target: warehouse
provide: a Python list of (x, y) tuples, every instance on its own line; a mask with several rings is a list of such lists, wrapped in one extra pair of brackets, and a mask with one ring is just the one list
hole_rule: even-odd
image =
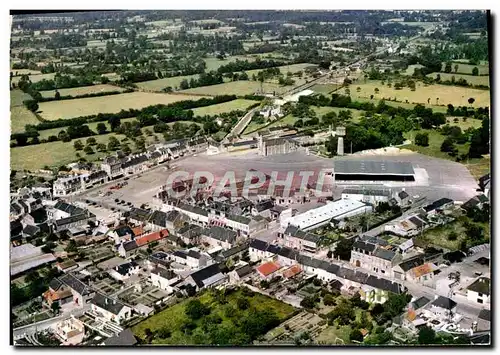
[(367, 181), (415, 181), (415, 173), (412, 164), (408, 162), (382, 161), (350, 160), (336, 160), (334, 164), (334, 173), (336, 181), (354, 181), (358, 180)]
[(359, 201), (347, 199), (342, 199), (332, 202), (330, 202), (325, 205), (297, 215), (288, 219), (288, 225), (292, 225), (304, 230), (310, 230), (321, 226), (328, 223), (333, 219), (340, 220), (363, 213), (368, 213), (372, 211), (372, 207)]

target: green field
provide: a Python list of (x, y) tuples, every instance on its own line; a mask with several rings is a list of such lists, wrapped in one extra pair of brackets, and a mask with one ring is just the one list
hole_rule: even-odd
[(152, 91), (160, 91), (165, 88), (169, 86), (174, 89), (179, 86), (181, 82), (185, 79), (189, 81), (192, 78), (198, 78), (197, 74), (194, 75), (180, 76), (153, 80), (136, 83), (136, 84), (140, 89)]
[[(58, 90), (61, 96), (67, 96), (69, 95), (74, 97), (87, 94), (110, 92), (114, 91), (118, 91), (123, 92), (124, 90), (123, 88), (111, 85), (104, 84), (100, 85), (88, 86), (63, 89)], [(40, 91), (43, 97), (55, 97), (55, 90), (50, 90), (48, 91)]]
[[(289, 305), (275, 299), (256, 293), (251, 297), (242, 296), (242, 291), (236, 291), (225, 297), (226, 303), (221, 305), (211, 292), (205, 292), (196, 298), (206, 305), (210, 307), (210, 317), (218, 316), (223, 321), (217, 325), (217, 329), (231, 329), (238, 330), (237, 321), (252, 316), (253, 311), (270, 310), (274, 311), (280, 320), (283, 321), (293, 314), (294, 308)], [(200, 344), (204, 337), (203, 326), (205, 316), (199, 320), (193, 321), (196, 327), (192, 332), (184, 332), (180, 329), (190, 320), (185, 313), (185, 307), (192, 298), (190, 298), (168, 308), (138, 324), (132, 328), (134, 335), (139, 338), (144, 340), (146, 337), (145, 329), (149, 329), (153, 334), (161, 329), (167, 329), (170, 333), (169, 338), (154, 337), (151, 344), (182, 345), (187, 345)], [(249, 302), (249, 308), (245, 310), (240, 310), (237, 306), (237, 299), (245, 297)]]
[[(55, 74), (56, 73), (49, 73), (47, 74), (43, 74), (29, 75), (29, 78), (33, 84), (40, 81), (44, 79), (50, 80), (54, 78)], [(22, 76), (17, 76), (12, 78), (12, 83), (17, 83), (20, 81), (21, 77)], [(31, 71), (34, 72), (36, 71)]]
[[(463, 63), (456, 62), (452, 62), (452, 67), (451, 65), (452, 73), (452, 74), (455, 73), (455, 64), (458, 64), (458, 68), (457, 73), (462, 74), (472, 74), (473, 67), (477, 67), (479, 71), (479, 75), (489, 75), (489, 67), (487, 63), (478, 65), (474, 65)], [(447, 63), (443, 63), (442, 66), (442, 71), (444, 71), (446, 64)]]
[(11, 90), (10, 93), (10, 109), (11, 115), (10, 119), (11, 125), (11, 133), (20, 133), (25, 131), (25, 125), (30, 124), (36, 124), (40, 123), (35, 114), (30, 111), (24, 106), (23, 101), (26, 100), (31, 99), (31, 96), (25, 93), (20, 90)]
[(449, 80), (451, 81), (453, 76), (457, 80), (462, 79), (466, 80), (469, 84), (475, 85), (479, 85), (490, 86), (490, 77), (488, 76), (477, 76), (461, 74), (447, 73), (440, 73), (432, 73), (427, 76), (434, 78), (436, 78), (438, 74), (440, 75), (441, 81)]
[(168, 104), (179, 101), (186, 100), (197, 100), (202, 97), (196, 96), (153, 93), (135, 92), (116, 95), (97, 97), (58, 101), (44, 102), (39, 104), (40, 115), (47, 120), (65, 119), (102, 113), (116, 113), (122, 110), (134, 108), (139, 109), (152, 105), (161, 104)]
[(418, 68), (419, 69), (423, 67), (424, 66), (419, 64), (415, 64), (413, 65), (409, 65), (407, 69), (403, 72), (400, 74), (404, 75), (411, 76), (414, 74), (414, 70)]
[[(439, 158), (455, 161), (455, 157), (451, 157), (445, 152), (441, 152), (440, 149), (441, 145), (446, 137), (440, 133), (435, 130), (431, 130), (421, 129), (421, 130), (406, 132), (404, 135), (405, 139), (409, 139), (413, 142), (415, 137), (417, 133), (428, 133), (429, 137), (429, 145), (426, 147), (415, 145), (416, 144), (405, 145), (404, 148), (426, 155)], [(455, 144), (458, 150), (458, 154), (462, 154), (467, 153), (470, 145), (470, 143), (466, 143), (461, 145)]]
[(235, 62), (237, 59), (242, 60), (247, 60), (250, 62), (255, 61), (255, 57), (245, 56), (229, 56), (222, 60), (217, 59), (219, 58), (213, 57), (205, 58), (204, 60), (206, 64), (205, 72), (214, 71), (216, 71), (219, 67), (227, 64), (231, 62)]
[[(260, 93), (261, 87), (260, 82), (254, 81), (235, 81), (226, 83), (209, 86), (200, 87), (179, 91), (179, 92), (187, 95), (192, 94), (213, 96), (222, 95), (231, 95), (233, 94), (239, 96), (250, 95), (256, 93)], [(291, 86), (283, 87), (277, 84), (271, 83), (262, 83), (264, 93), (276, 91), (278, 93), (290, 90)]]
[(236, 100), (214, 105), (203, 107), (193, 109), (194, 116), (215, 115), (222, 113), (227, 112), (238, 110), (246, 111), (248, 107), (259, 102), (255, 101), (242, 99), (236, 99)]
[[(423, 83), (417, 83), (416, 91), (411, 91), (407, 86), (400, 90), (395, 90), (394, 87), (389, 88), (387, 85), (382, 85), (380, 81), (373, 80), (366, 83), (357, 83), (349, 86), (352, 99), (370, 99), (370, 95), (374, 95), (374, 100), (389, 99), (395, 99), (406, 104), (406, 99), (410, 105), (419, 103), (427, 105), (428, 98), (430, 98), (430, 104), (433, 105), (446, 107), (449, 103), (455, 106), (469, 106), (468, 99), (472, 97), (475, 98), (474, 107), (481, 107), (490, 106), (490, 94), (488, 90), (470, 89), (472, 88), (443, 85), (430, 85), (426, 87)], [(357, 87), (361, 88), (361, 92), (357, 92)], [(376, 95), (375, 88), (380, 89)]]
[(329, 84), (317, 84), (312, 87), (309, 89), (315, 92), (320, 94), (327, 95), (339, 88), (341, 87), (341, 85)]
[(11, 69), (12, 76), (13, 75), (20, 76), (25, 74), (32, 75), (36, 75), (41, 74), (41, 71), (36, 70), (24, 69)]

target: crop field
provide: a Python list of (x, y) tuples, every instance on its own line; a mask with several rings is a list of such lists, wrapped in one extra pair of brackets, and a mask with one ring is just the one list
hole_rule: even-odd
[[(261, 83), (257, 81), (235, 81), (226, 83), (209, 86), (200, 87), (179, 91), (185, 95), (194, 94), (211, 96), (224, 95), (229, 95), (233, 94), (238, 96), (242, 96), (261, 92)], [(291, 86), (284, 87), (277, 84), (264, 82), (262, 88), (265, 93), (275, 91), (276, 93), (280, 93), (289, 90)]]
[(216, 71), (219, 67), (227, 64), (231, 62), (235, 62), (237, 59), (242, 60), (247, 60), (250, 62), (255, 61), (255, 57), (245, 56), (229, 56), (222, 60), (220, 60), (217, 58), (213, 57), (205, 58), (204, 60), (206, 64), (206, 68), (205, 71), (208, 72), (214, 70)]
[(401, 73), (404, 75), (411, 76), (414, 74), (414, 70), (417, 68), (419, 69), (423, 67), (423, 65), (417, 64), (412, 64), (414, 65), (409, 65), (405, 72)]
[(236, 100), (214, 105), (203, 107), (193, 109), (194, 116), (215, 115), (226, 112), (229, 112), (237, 110), (241, 110), (246, 111), (247, 108), (252, 105), (258, 103), (257, 101), (248, 100), (242, 99), (236, 99)]
[(466, 80), (469, 84), (475, 85), (479, 85), (490, 86), (490, 76), (487, 75), (477, 76), (461, 74), (448, 73), (444, 73), (440, 72), (442, 73), (432, 73), (427, 76), (434, 78), (436, 78), (438, 74), (439, 74), (442, 81), (449, 80), (451, 81), (453, 76), (457, 80), (462, 79)]
[[(459, 64), (458, 65), (457, 73), (462, 74), (472, 74), (472, 71), (474, 67), (478, 67), (479, 75), (489, 75), (489, 68), (488, 63), (483, 63), (479, 65), (474, 65), (456, 62), (452, 62), (452, 73), (455, 73), (455, 64)], [(446, 63), (443, 63), (442, 67), (442, 71), (444, 71)]]
[[(121, 92), (125, 90), (120, 87), (104, 84), (100, 84), (102, 85), (97, 85), (80, 87), (61, 89), (58, 90), (61, 96), (65, 96), (69, 95), (74, 96), (78, 96), (86, 94), (101, 93), (106, 92), (119, 91)], [(43, 97), (54, 97), (55, 93), (55, 90), (50, 90), (46, 91), (40, 91)]]
[[(468, 106), (468, 99), (472, 97), (475, 101), (473, 107), (481, 107), (490, 106), (490, 94), (488, 90), (473, 89), (465, 87), (461, 87), (444, 85), (430, 85), (426, 87), (421, 83), (417, 83), (416, 91), (411, 91), (408, 87), (398, 90), (382, 85), (380, 81), (370, 81), (365, 84), (355, 84), (350, 86), (351, 97), (354, 99), (360, 98), (365, 99), (369, 99), (370, 95), (374, 95), (374, 99), (378, 100), (391, 98), (401, 102), (407, 102), (413, 104), (421, 103), (425, 105), (430, 97), (430, 104), (447, 106), (449, 104), (456, 106)], [(375, 95), (375, 88), (379, 88), (379, 93)], [(361, 88), (361, 92), (357, 92), (357, 87)]]
[(41, 74), (41, 72), (37, 70), (23, 69), (11, 69), (11, 74), (12, 72), (14, 76), (15, 75), (20, 76), (25, 74), (32, 75), (37, 75)]
[(12, 90), (10, 93), (10, 109), (11, 115), (10, 119), (11, 125), (11, 133), (22, 133), (25, 129), (25, 125), (30, 124), (36, 124), (40, 122), (35, 115), (24, 106), (23, 101), (26, 100), (31, 99), (31, 96), (25, 93), (20, 90)]
[[(49, 73), (47, 74), (41, 74), (29, 75), (29, 79), (34, 83), (38, 82), (44, 79), (50, 80), (54, 78), (55, 74), (56, 73)], [(22, 76), (12, 77), (12, 82), (17, 84), (20, 81), (21, 77)]]
[(11, 133), (22, 133), (25, 129), (25, 125), (30, 124), (36, 125), (41, 122), (36, 118), (35, 114), (30, 111), (22, 105), (20, 106), (11, 107)]
[(165, 88), (169, 86), (174, 89), (179, 86), (181, 82), (185, 79), (189, 81), (192, 78), (198, 78), (197, 74), (194, 75), (178, 76), (167, 78), (158, 79), (149, 81), (139, 82), (135, 84), (141, 89), (153, 91), (160, 91)]
[(72, 100), (54, 101), (40, 103), (39, 107), (40, 115), (47, 120), (66, 119), (75, 117), (91, 115), (101, 113), (116, 113), (123, 109), (140, 109), (151, 105), (162, 104), (168, 104), (179, 101), (186, 100), (196, 100), (202, 98), (198, 96), (194, 97), (189, 95), (176, 95), (153, 93), (133, 92), (116, 95), (76, 99)]

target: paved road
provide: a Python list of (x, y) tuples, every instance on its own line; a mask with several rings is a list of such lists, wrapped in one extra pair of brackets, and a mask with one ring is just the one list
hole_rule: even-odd
[(254, 113), (260, 108), (256, 107), (251, 110), (244, 115), (232, 129), (225, 138), (224, 140), (227, 141), (229, 137), (233, 136), (234, 137), (239, 136), (245, 129), (250, 122)]

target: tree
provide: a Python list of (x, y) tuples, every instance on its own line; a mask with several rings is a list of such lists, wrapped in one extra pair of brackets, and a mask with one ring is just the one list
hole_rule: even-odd
[(375, 94), (378, 94), (379, 93), (379, 89), (377, 88), (374, 89)]
[(204, 316), (210, 314), (210, 308), (202, 303), (199, 299), (195, 299), (188, 302), (185, 308), (185, 313), (190, 319), (195, 320), (199, 319)]
[(342, 260), (349, 261), (351, 257), (351, 251), (354, 243), (353, 239), (340, 238), (336, 245), (335, 249), (333, 255), (334, 253), (335, 258), (339, 258)]
[(130, 147), (127, 143), (123, 143), (121, 146), (121, 150), (122, 150), (124, 154), (128, 155), (131, 154), (132, 151)]
[(424, 146), (424, 147), (429, 145), (429, 137), (428, 133), (418, 133), (415, 137), (415, 144), (420, 146)]
[(106, 145), (102, 143), (98, 143), (96, 147), (97, 151), (101, 152), (105, 152), (106, 150)]
[(27, 109), (33, 112), (39, 111), (38, 110), (39, 106), (37, 101), (35, 100), (27, 100), (24, 102)]
[(329, 293), (325, 295), (323, 299), (323, 303), (328, 306), (336, 305), (335, 304), (335, 299), (332, 294), (329, 294)]
[(239, 310), (245, 310), (249, 308), (250, 304), (247, 298), (241, 297), (240, 296), (237, 300), (237, 306)]
[(86, 144), (92, 146), (92, 145), (96, 145), (97, 143), (96, 139), (94, 137), (90, 137), (86, 140)]
[(55, 100), (59, 100), (61, 96), (59, 92), (59, 90), (58, 92), (56, 89), (55, 94), (54, 96)]
[(363, 336), (360, 330), (356, 329), (352, 329), (350, 333), (349, 338), (351, 342), (362, 342), (364, 337)]
[(452, 67), (452, 63), (450, 62), (446, 62), (444, 72), (447, 73), (451, 73)]
[(453, 152), (455, 148), (453, 139), (451, 137), (447, 137), (443, 142), (440, 148), (441, 152)]
[(418, 337), (418, 343), (421, 344), (435, 344), (436, 340), (436, 335), (434, 330), (426, 325), (423, 326), (419, 328)]
[(80, 140), (76, 140), (74, 143), (74, 149), (78, 151), (83, 149), (83, 144)]
[(97, 124), (96, 129), (98, 133), (99, 134), (101, 135), (106, 133), (107, 132), (107, 128), (105, 124), (101, 122)]
[(472, 106), (472, 105), (475, 101), (475, 99), (471, 97), (471, 98), (468, 99), (468, 103)]
[(304, 297), (300, 303), (300, 306), (305, 307), (303, 308), (311, 309), (315, 307), (315, 301), (313, 297)]
[(109, 118), (108, 122), (110, 126), (112, 132), (115, 132), (120, 126), (121, 122), (120, 118), (116, 116), (111, 116), (113, 117)]
[(477, 67), (474, 67), (472, 70), (472, 74), (473, 76), (477, 76), (479, 75), (479, 71)]
[(59, 302), (52, 302), (51, 306), (51, 310), (52, 310), (54, 314), (58, 314), (60, 310), (61, 307), (60, 306)]
[(448, 239), (449, 241), (453, 241), (457, 240), (458, 236), (458, 235), (455, 231), (451, 231), (448, 235)]
[(65, 249), (66, 252), (71, 253), (76, 253), (78, 249), (77, 250), (77, 245), (75, 241), (76, 240), (71, 239), (68, 244), (66, 248)]
[(115, 136), (114, 138), (113, 136), (109, 138), (108, 143), (108, 150), (113, 151), (118, 149), (119, 145), (119, 143)]
[(87, 155), (90, 155), (94, 153), (94, 152), (91, 146), (85, 146), (84, 151)]
[(459, 66), (460, 65), (456, 64), (454, 66), (455, 73), (457, 73)]

